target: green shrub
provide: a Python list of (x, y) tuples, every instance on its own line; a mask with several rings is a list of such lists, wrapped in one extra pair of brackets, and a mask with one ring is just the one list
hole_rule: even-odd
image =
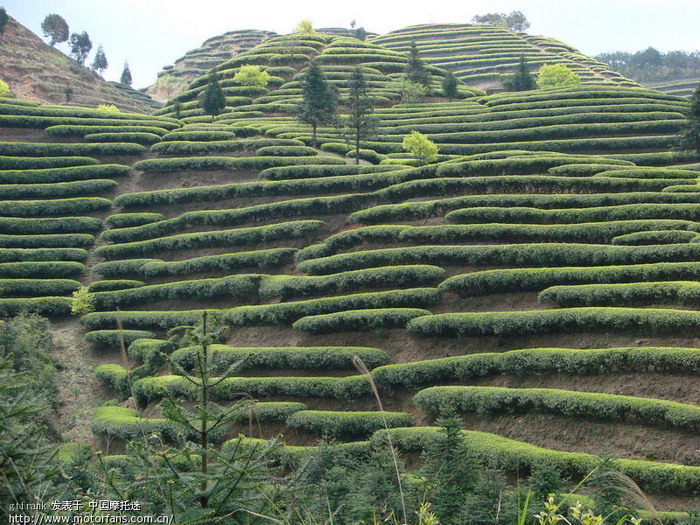
[(58, 316), (69, 315), (71, 312), (71, 305), (72, 299), (68, 297), (37, 297), (33, 298), (0, 298), (0, 316), (7, 317), (13, 316), (23, 312), (35, 313), (46, 316)]
[(238, 140), (223, 140), (200, 142), (193, 142), (182, 140), (178, 134), (178, 140), (173, 140), (157, 144), (152, 147), (151, 151), (161, 154), (178, 155), (191, 155), (207, 153), (223, 153), (228, 152), (251, 151), (268, 146), (304, 146), (303, 142), (293, 139), (285, 139), (269, 138)]
[(92, 331), (85, 334), (85, 340), (92, 344), (118, 349), (122, 340), (126, 346), (130, 345), (134, 340), (145, 338), (150, 338), (154, 336), (153, 332), (134, 330), (98, 330), (96, 331)]
[(409, 266), (400, 266), (393, 266), (374, 268), (315, 277), (282, 275), (270, 276), (262, 280), (260, 288), (260, 295), (264, 298), (278, 297), (285, 299), (360, 290), (365, 289), (410, 286), (431, 285), (444, 279), (446, 271), (436, 266), (421, 265)]
[(71, 198), (51, 200), (23, 201), (0, 201), (0, 215), (8, 217), (31, 217), (52, 216), (74, 214), (86, 214), (105, 209), (110, 207), (112, 202), (107, 199), (98, 197), (80, 197), (76, 198)]
[(0, 183), (5, 184), (27, 184), (54, 183), (92, 179), (99, 179), (126, 176), (130, 167), (113, 164), (105, 164), (94, 166), (90, 165), (86, 166), (64, 167), (37, 169), (30, 169), (6, 170), (0, 171)]
[(387, 427), (391, 428), (408, 426), (412, 425), (412, 417), (409, 413), (384, 411), (380, 412), (362, 411), (332, 411), (310, 410), (300, 410), (291, 415), (286, 422), (289, 427), (302, 429), (320, 434), (326, 434), (334, 438), (349, 437), (367, 437), (378, 430)]
[(38, 218), (24, 218), (0, 217), (0, 232), (12, 234), (46, 234), (69, 233), (96, 232), (102, 228), (102, 222), (99, 218), (85, 217)]
[(325, 165), (344, 164), (342, 159), (327, 157), (237, 157), (239, 158), (210, 156), (206, 157), (159, 159), (150, 159), (139, 161), (133, 165), (134, 169), (141, 170), (148, 173), (158, 173), (188, 170), (196, 170), (200, 171), (211, 170), (227, 170), (244, 169), (261, 170), (272, 167), (302, 164), (321, 164)]
[(546, 289), (539, 294), (538, 299), (541, 303), (555, 304), (566, 307), (573, 306), (600, 306), (604, 305), (617, 306), (624, 306), (636, 304), (669, 304), (695, 306), (700, 302), (700, 286), (697, 282), (689, 281), (671, 281), (667, 282), (651, 282), (608, 284), (593, 284), (569, 286), (553, 286)]
[[(93, 433), (100, 434), (129, 441), (135, 440), (139, 441), (156, 432), (171, 441), (177, 441), (185, 436), (194, 437), (194, 432), (188, 433), (185, 427), (167, 419), (161, 418), (149, 418), (139, 417), (136, 410), (118, 406), (103, 406), (97, 408), (93, 413), (91, 428)], [(98, 376), (103, 375), (107, 372), (104, 368), (98, 371)]]
[(9, 156), (18, 156), (22, 157), (29, 156), (40, 157), (76, 155), (139, 155), (145, 152), (146, 148), (142, 145), (130, 143), (58, 143), (54, 144), (48, 143), (0, 142), (0, 155)]
[(350, 165), (306, 166), (303, 165), (299, 166), (295, 166), (268, 168), (260, 172), (260, 177), (274, 181), (281, 180), (315, 178), (319, 178), (337, 176), (396, 171), (397, 167), (387, 166), (355, 165)]
[(101, 164), (99, 160), (88, 157), (80, 157), (75, 156), (71, 157), (0, 157), (0, 170), (33, 170), (53, 168), (73, 167), (91, 165), (93, 166)]
[(104, 280), (91, 283), (88, 287), (89, 293), (99, 292), (121, 290), (145, 286), (145, 283), (141, 281), (131, 280)]
[(585, 267), (499, 269), (474, 272), (453, 276), (440, 283), (439, 288), (444, 291), (458, 294), (467, 297), (512, 292), (539, 291), (553, 285), (626, 282), (695, 279), (700, 279), (700, 263), (690, 262), (671, 263), (659, 262), (660, 263)]
[[(267, 147), (262, 147), (256, 150), (255, 155), (260, 156), (294, 157), (297, 156), (306, 157), (318, 155), (318, 151), (313, 148), (305, 146), (265, 146)], [(333, 158), (331, 157), (323, 157), (326, 158)]]
[[(166, 134), (168, 130), (158, 127), (154, 127), (134, 125), (125, 126), (123, 125), (107, 125), (107, 121), (103, 126), (100, 122), (96, 122), (95, 125), (57, 125), (48, 127), (45, 131), (50, 135), (60, 137), (85, 137), (88, 135), (101, 134), (118, 135), (122, 134), (126, 135), (130, 135), (135, 133), (153, 135), (159, 137)], [(131, 142), (129, 139), (123, 142)]]
[(97, 143), (113, 143), (117, 142), (132, 143), (147, 145), (155, 144), (161, 140), (160, 136), (154, 133), (145, 132), (129, 131), (130, 132), (98, 133), (90, 133), (84, 136), (84, 140)]
[(115, 189), (118, 183), (110, 179), (93, 179), (93, 180), (69, 182), (58, 182), (46, 184), (12, 184), (0, 185), (0, 199), (33, 199), (70, 197), (102, 193)]
[(155, 222), (161, 221), (165, 219), (164, 215), (157, 213), (122, 213), (109, 216), (105, 219), (105, 223), (113, 228), (126, 228), (135, 227)]
[(0, 262), (16, 262), (39, 261), (85, 261), (88, 256), (87, 250), (76, 248), (46, 248), (24, 249), (10, 249), (0, 248)]
[(430, 311), (414, 308), (386, 308), (382, 309), (370, 309), (350, 310), (326, 314), (302, 317), (291, 325), (294, 329), (317, 334), (347, 331), (359, 332), (381, 330), (395, 328), (404, 328), (411, 319), (425, 315), (431, 315)]
[[(359, 356), (367, 367), (371, 369), (387, 362), (387, 357), (384, 351), (375, 348), (331, 346), (321, 347), (234, 347), (223, 345), (210, 345), (210, 352), (212, 369), (214, 373), (223, 373), (234, 363), (241, 362), (237, 370), (271, 369), (287, 370), (291, 369), (310, 370), (323, 370), (354, 369), (353, 356)], [(176, 350), (171, 357), (173, 361), (186, 370), (192, 370), (195, 365), (196, 346)]]
[[(69, 294), (81, 286), (79, 281), (67, 279), (58, 279), (54, 278), (48, 279), (12, 279), (0, 278), (0, 288), (3, 297), (32, 296), (59, 296)], [(0, 275), (4, 275), (1, 267), (0, 269)]]
[(64, 278), (78, 276), (84, 273), (86, 268), (85, 265), (78, 262), (62, 261), (53, 261), (51, 262), (20, 262), (0, 263), (0, 276), (7, 278), (43, 278), (50, 276), (53, 278)]
[(700, 407), (677, 402), (628, 396), (541, 388), (531, 388), (527, 389), (471, 386), (450, 386), (446, 387), (434, 387), (422, 390), (413, 397), (415, 405), (422, 410), (433, 413), (439, 413), (441, 406), (451, 405), (461, 412), (476, 412), (480, 414), (513, 413), (532, 412), (590, 419), (619, 420), (632, 419), (636, 422), (647, 425), (678, 428), (695, 432), (700, 425)]
[(664, 334), (683, 333), (692, 336), (698, 332), (699, 312), (657, 309), (610, 308), (586, 307), (550, 310), (511, 312), (465, 313), (443, 314), (419, 317), (410, 321), (407, 327), (409, 332), (424, 336), (451, 336), (455, 337), (489, 335), (513, 335), (594, 332), (606, 331), (630, 334)]
[(612, 244), (617, 245), (644, 245), (667, 244), (675, 244), (679, 243), (690, 242), (697, 237), (697, 233), (692, 231), (672, 230), (656, 230), (654, 231), (643, 231), (617, 236), (612, 239)]
[(0, 245), (6, 248), (47, 248), (70, 247), (87, 247), (92, 245), (94, 241), (94, 236), (87, 234), (51, 234), (29, 235), (4, 235), (0, 234)]

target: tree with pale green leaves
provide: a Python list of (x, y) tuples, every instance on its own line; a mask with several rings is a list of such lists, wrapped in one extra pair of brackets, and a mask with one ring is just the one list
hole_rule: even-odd
[(268, 84), (271, 77), (266, 71), (262, 71), (258, 65), (243, 65), (233, 77), (233, 81), (241, 85), (248, 86), (252, 86), (261, 88), (265, 88)]
[(402, 148), (406, 151), (410, 152), (419, 163), (420, 165), (424, 165), (436, 161), (438, 157), (438, 146), (425, 135), (419, 132), (414, 130), (409, 135), (405, 136), (402, 142)]
[(308, 35), (315, 35), (317, 34), (313, 27), (312, 22), (307, 19), (300, 21), (294, 29), (294, 33)]
[(574, 86), (578, 85), (582, 82), (580, 78), (575, 72), (563, 65), (558, 64), (552, 65), (547, 64), (542, 66), (539, 70), (536, 84), (541, 89), (547, 89)]

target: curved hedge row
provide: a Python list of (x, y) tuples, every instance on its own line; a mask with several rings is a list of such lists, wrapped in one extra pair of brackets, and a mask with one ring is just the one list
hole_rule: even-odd
[(371, 371), (372, 376), (380, 388), (402, 387), (412, 389), (448, 382), (467, 383), (477, 378), (502, 375), (530, 376), (534, 374), (564, 374), (576, 377), (591, 375), (642, 373), (648, 372), (685, 375), (700, 375), (700, 350), (693, 348), (671, 347), (620, 347), (599, 349), (537, 348), (494, 353), (481, 353), (382, 366)]
[(0, 298), (0, 316), (7, 317), (16, 315), (22, 312), (29, 312), (49, 316), (56, 316), (69, 315), (71, 312), (72, 299), (68, 297), (35, 297), (33, 298)]
[(700, 279), (700, 263), (692, 262), (670, 263), (661, 262), (648, 264), (583, 267), (501, 269), (481, 271), (458, 275), (448, 278), (439, 285), (440, 290), (458, 294), (465, 297), (513, 292), (539, 291), (552, 285), (628, 282), (664, 280)]
[(514, 335), (592, 332), (622, 332), (628, 334), (674, 334), (682, 333), (692, 337), (700, 334), (700, 312), (678, 310), (593, 307), (533, 311), (441, 314), (419, 317), (409, 322), (407, 327), (409, 332), (423, 336), (447, 336), (456, 337), (490, 335)]
[[(377, 348), (337, 346), (305, 347), (235, 347), (215, 344), (208, 347), (213, 373), (225, 372), (234, 363), (241, 363), (235, 370), (270, 369), (334, 370), (343, 369), (354, 369), (353, 357), (357, 356), (361, 358), (367, 367), (371, 369), (387, 362), (387, 356), (384, 351)], [(171, 355), (171, 360), (186, 370), (194, 369), (196, 352), (200, 351), (198, 347), (187, 347), (176, 351)]]
[(88, 287), (88, 292), (96, 292), (113, 291), (134, 288), (145, 286), (145, 282), (134, 280), (103, 280), (91, 283)]
[(433, 313), (427, 310), (412, 308), (384, 308), (382, 309), (369, 309), (349, 310), (320, 315), (306, 316), (299, 319), (291, 325), (294, 329), (316, 334), (349, 331), (359, 332), (380, 330), (396, 328), (404, 328), (411, 319)]
[(38, 218), (24, 218), (0, 217), (0, 232), (7, 234), (44, 234), (75, 233), (94, 232), (99, 231), (102, 227), (102, 222), (99, 218), (85, 217)]
[(98, 310), (109, 309), (115, 309), (135, 303), (145, 304), (157, 301), (184, 299), (198, 299), (224, 296), (233, 300), (239, 300), (256, 296), (261, 275), (236, 275), (219, 278), (191, 280), (143, 286), (118, 290), (96, 292), (92, 294), (95, 306)]
[(286, 421), (287, 427), (303, 429), (312, 432), (326, 434), (335, 438), (347, 436), (360, 437), (366, 437), (380, 429), (410, 426), (412, 422), (412, 416), (405, 412), (347, 411), (300, 410), (291, 415)]
[(145, 152), (146, 148), (142, 145), (130, 143), (36, 143), (10, 142), (0, 142), (0, 155), (25, 157), (29, 156), (42, 157), (48, 157), (74, 155), (139, 155)]
[(297, 266), (297, 271), (318, 275), (372, 267), (396, 264), (426, 264), (484, 266), (547, 266), (556, 265), (567, 266), (586, 265), (591, 266), (651, 263), (670, 261), (677, 262), (697, 260), (700, 255), (700, 245), (692, 244), (646, 246), (618, 246), (565, 243), (548, 243), (543, 244), (493, 245), (453, 246), (424, 246), (370, 250), (329, 256), (300, 262)]
[(20, 262), (0, 263), (0, 276), (7, 278), (44, 278), (47, 276), (54, 278), (64, 278), (78, 276), (84, 273), (86, 268), (84, 264), (78, 262), (62, 261), (52, 261), (50, 262)]
[(98, 330), (89, 332), (85, 334), (85, 340), (93, 344), (113, 348), (119, 348), (122, 340), (127, 347), (135, 340), (154, 337), (153, 333), (149, 331), (135, 330), (115, 330)]
[(188, 170), (204, 171), (209, 170), (227, 170), (244, 169), (261, 170), (272, 167), (301, 164), (334, 165), (345, 164), (344, 160), (333, 157), (324, 156), (312, 157), (281, 157), (277, 156), (267, 157), (220, 157), (210, 156), (208, 157), (176, 158), (168, 159), (148, 159), (139, 161), (134, 164), (132, 168), (149, 173), (161, 173)]
[(219, 140), (203, 142), (192, 142), (185, 140), (181, 140), (181, 135), (177, 135), (177, 140), (166, 138), (164, 142), (154, 145), (151, 149), (152, 152), (168, 155), (189, 155), (209, 153), (216, 153), (235, 152), (253, 150), (267, 146), (303, 146), (304, 142), (293, 139), (264, 138), (258, 139), (232, 140)]
[(285, 299), (315, 295), (329, 294), (361, 289), (429, 285), (442, 281), (445, 276), (445, 271), (437, 266), (421, 265), (399, 265), (352, 271), (322, 276), (299, 276), (283, 275), (269, 276), (262, 280), (260, 288), (260, 296), (267, 299), (277, 297)]
[(92, 180), (69, 182), (60, 182), (44, 184), (14, 184), (0, 185), (0, 199), (43, 199), (47, 198), (52, 199), (98, 194), (107, 192), (117, 187), (117, 182), (111, 179), (94, 179)]
[(96, 255), (109, 259), (150, 254), (156, 252), (176, 250), (189, 250), (214, 247), (247, 246), (280, 240), (301, 238), (315, 232), (325, 224), (321, 221), (306, 220), (308, 221), (292, 221), (263, 226), (183, 234), (149, 240), (102, 246), (95, 250)]
[(687, 231), (676, 229), (669, 229), (665, 231), (661, 225), (658, 229), (650, 231), (642, 231), (625, 234), (614, 237), (612, 240), (612, 245), (626, 245), (630, 246), (645, 245), (668, 244), (674, 244), (690, 242), (698, 236), (697, 232), (693, 231)]
[(94, 271), (105, 277), (134, 276), (134, 275), (150, 277), (160, 276), (183, 275), (213, 271), (222, 271), (227, 272), (242, 268), (271, 268), (290, 263), (297, 248), (276, 248), (274, 249), (248, 251), (219, 255), (205, 256), (178, 261), (167, 262), (157, 259), (137, 259), (100, 263), (93, 266)]
[(109, 143), (120, 142), (133, 143), (145, 145), (155, 144), (161, 140), (161, 138), (158, 134), (145, 132), (134, 132), (95, 133), (90, 133), (85, 135), (84, 140), (97, 143)]
[[(215, 311), (223, 322), (237, 326), (289, 324), (302, 317), (340, 311), (373, 308), (419, 308), (434, 304), (439, 300), (439, 292), (434, 288), (417, 288), (382, 292), (362, 293), (301, 301), (265, 305), (239, 306), (231, 309)], [(87, 328), (95, 329), (113, 326), (117, 316), (121, 316), (125, 326), (140, 328), (145, 327), (171, 328), (175, 326), (196, 324), (205, 310), (190, 310), (186, 311), (151, 311), (93, 312), (80, 319)]]
[(89, 254), (86, 250), (78, 248), (46, 248), (24, 249), (10, 249), (0, 248), (0, 262), (16, 262), (39, 261), (85, 261)]
[(637, 304), (641, 305), (652, 304), (667, 304), (691, 306), (696, 306), (700, 304), (700, 283), (691, 281), (671, 281), (667, 282), (647, 282), (612, 284), (603, 283), (568, 286), (553, 286), (540, 292), (537, 300), (541, 303), (557, 305), (564, 307), (579, 306), (623, 306)]
[(112, 228), (128, 228), (140, 226), (147, 224), (164, 220), (165, 216), (161, 213), (145, 212), (143, 213), (120, 213), (115, 215), (111, 215), (106, 218), (104, 222)]
[(106, 209), (111, 206), (111, 201), (105, 198), (97, 197), (78, 197), (65, 199), (47, 200), (23, 201), (0, 201), (0, 215), (8, 217), (34, 217), (68, 215), (74, 215), (80, 213), (86, 214)]
[(700, 429), (700, 407), (693, 405), (663, 400), (599, 393), (579, 392), (566, 390), (539, 388), (530, 389), (474, 386), (439, 386), (422, 390), (413, 397), (413, 401), (420, 409), (433, 413), (440, 413), (442, 406), (450, 405), (462, 412), (476, 412), (480, 414), (493, 414), (533, 412), (583, 418), (620, 420), (631, 419), (642, 424), (648, 425), (677, 428), (692, 431)]
[(50, 234), (28, 235), (18, 234), (10, 235), (0, 234), (0, 245), (4, 248), (49, 248), (72, 247), (87, 247), (93, 244), (94, 240), (93, 236), (89, 234)]
[(91, 165), (95, 166), (101, 164), (98, 159), (87, 157), (68, 156), (62, 157), (16, 157), (0, 156), (0, 170), (35, 170), (53, 168), (73, 167), (80, 166)]
[[(474, 431), (461, 431), (465, 446), (474, 453), (481, 462), (492, 468), (499, 468), (513, 472), (526, 473), (538, 465), (549, 464), (556, 466), (563, 473), (581, 478), (589, 474), (600, 462), (600, 457), (591, 454), (559, 451), (544, 448), (492, 434)], [(690, 493), (700, 489), (700, 467), (650, 461), (618, 459), (614, 462), (617, 469), (629, 476), (645, 490)], [(423, 450), (436, 439), (440, 429), (436, 427), (416, 427), (389, 430), (393, 444), (406, 452)], [(379, 431), (372, 436), (372, 443), (379, 444), (386, 441), (386, 431)]]
[(116, 164), (102, 164), (100, 165), (74, 166), (68, 167), (53, 167), (38, 169), (17, 169), (0, 171), (0, 183), (5, 184), (28, 184), (51, 183), (93, 179), (101, 179), (125, 176), (128, 174), (130, 167)]
[(575, 194), (501, 194), (469, 195), (444, 199), (381, 205), (353, 213), (350, 217), (350, 222), (372, 224), (382, 222), (416, 220), (443, 216), (448, 212), (464, 208), (495, 207), (523, 207), (543, 209), (598, 207), (645, 203), (668, 204), (700, 203), (700, 190), (692, 193), (681, 194), (650, 192)]
[(54, 125), (46, 128), (45, 131), (50, 135), (60, 137), (84, 137), (91, 134), (119, 134), (144, 133), (152, 136), (156, 136), (160, 141), (160, 136), (164, 135), (168, 132), (165, 128), (149, 126), (135, 125), (131, 124), (127, 125), (109, 125), (107, 120), (103, 123), (98, 121), (90, 125), (71, 124), (65, 125)]
[[(14, 279), (0, 278), (0, 293), (2, 297), (25, 296), (58, 296), (70, 294), (82, 285), (79, 281), (67, 279), (32, 279), (22, 278)], [(3, 275), (2, 268), (0, 268), (0, 275)]]

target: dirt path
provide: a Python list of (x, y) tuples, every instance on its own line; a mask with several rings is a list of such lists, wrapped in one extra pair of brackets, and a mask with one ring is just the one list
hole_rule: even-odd
[(53, 323), (53, 332), (57, 356), (63, 368), (58, 375), (57, 382), (59, 397), (56, 425), (66, 442), (94, 443), (94, 438), (90, 428), (93, 411), (105, 401), (106, 395), (105, 389), (94, 373), (94, 369), (98, 362), (93, 352), (83, 338), (83, 330), (76, 318)]

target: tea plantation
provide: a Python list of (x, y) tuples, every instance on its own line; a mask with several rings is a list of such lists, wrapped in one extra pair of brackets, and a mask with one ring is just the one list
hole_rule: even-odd
[[(456, 407), (465, 424), (462, 441), (483, 463), (523, 474), (548, 461), (576, 480), (588, 474), (598, 455), (618, 458), (618, 468), (638, 483), (662, 510), (684, 510), (700, 488), (700, 407), (696, 384), (700, 369), (700, 187), (697, 182), (700, 156), (672, 151), (689, 106), (687, 98), (643, 88), (561, 42), (486, 26), (434, 25), (411, 27), (365, 41), (334, 35), (265, 36), (264, 42), (217, 65), (150, 116), (0, 98), (0, 313), (4, 318), (29, 310), (62, 322), (70, 317), (74, 292), (85, 286), (95, 308), (73, 325), (103, 359), (94, 372), (106, 385), (112, 400), (91, 414), (91, 427), (106, 455), (122, 453), (126, 440), (154, 431), (173, 441), (181, 430), (155, 409), (164, 396), (193, 400), (195, 386), (183, 375), (195, 367), (196, 344), (176, 344), (177, 328), (200, 323), (205, 310), (230, 330), (210, 347), (212, 374), (229, 375), (211, 390), (212, 399), (226, 404), (247, 395), (259, 401), (240, 413), (240, 421), (211, 438), (224, 445), (241, 431), (253, 439), (285, 434), (284, 456), (299, 459), (324, 436), (363, 450), (389, 436), (406, 453), (421, 451), (436, 434), (435, 422), (446, 402)], [(315, 148), (310, 127), (296, 119), (305, 73), (313, 58), (344, 105), (355, 66), (361, 66), (380, 121), (375, 135), (360, 140), (360, 163), (336, 126), (320, 124)], [(571, 66), (584, 80), (577, 87), (490, 94), (483, 91), (513, 72), (522, 54), (534, 68), (554, 62)], [(430, 86), (422, 101), (402, 102), (400, 83), (413, 40), (427, 65)], [(413, 130), (427, 135), (440, 148), (436, 161), (424, 165), (402, 148), (402, 139)], [(218, 116), (207, 114), (199, 97), (214, 75), (227, 100)], [(257, 65), (271, 77), (265, 87), (242, 85), (232, 79), (243, 65)], [(440, 85), (450, 70), (461, 80), (457, 97), (445, 98)], [(385, 409), (378, 410), (375, 389)]]

